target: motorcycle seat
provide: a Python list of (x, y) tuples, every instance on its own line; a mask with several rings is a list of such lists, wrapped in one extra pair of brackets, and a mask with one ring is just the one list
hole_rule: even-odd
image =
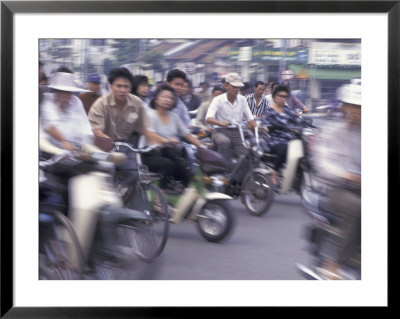
[(202, 163), (200, 166), (201, 170), (206, 174), (210, 175), (217, 174), (222, 174), (226, 173), (228, 169), (226, 166), (222, 166), (211, 163)]

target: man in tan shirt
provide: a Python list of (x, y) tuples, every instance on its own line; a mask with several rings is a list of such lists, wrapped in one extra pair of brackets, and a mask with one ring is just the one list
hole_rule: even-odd
[[(149, 119), (142, 101), (140, 98), (130, 94), (132, 85), (133, 74), (127, 69), (122, 67), (111, 70), (108, 77), (108, 81), (111, 89), (111, 93), (101, 97), (93, 104), (89, 111), (88, 118), (95, 136), (95, 144), (106, 152), (111, 150), (115, 141), (126, 141), (136, 147), (140, 135), (144, 135), (150, 143), (161, 144), (169, 142), (165, 138), (160, 136), (154, 132), (149, 130)], [(137, 177), (137, 169), (136, 154), (124, 148), (119, 150), (124, 152), (128, 159), (120, 168), (119, 179), (123, 184), (128, 185), (132, 183)]]
[(163, 143), (164, 138), (149, 130), (149, 120), (144, 107), (142, 100), (134, 95), (130, 94), (133, 76), (129, 70), (123, 67), (111, 70), (108, 77), (111, 93), (103, 96), (96, 100), (89, 112), (88, 117), (93, 130), (94, 135), (103, 139), (110, 139), (113, 141), (129, 140), (133, 133), (144, 135), (147, 139), (156, 143)]

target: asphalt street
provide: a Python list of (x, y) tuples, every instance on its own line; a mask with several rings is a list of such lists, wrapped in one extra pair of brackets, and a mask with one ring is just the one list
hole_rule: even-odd
[(308, 220), (302, 209), (300, 198), (294, 193), (286, 195), (276, 195), (275, 200), (268, 213), (260, 217), (256, 217), (249, 214), (239, 200), (233, 200), (232, 205), (232, 212), (235, 216), (236, 223), (231, 236), (221, 243), (211, 243), (202, 238), (194, 222), (188, 221), (171, 225), (169, 240), (162, 255), (150, 265), (147, 279), (162, 280), (300, 280), (304, 279), (297, 271), (294, 265), (298, 262), (306, 262), (308, 257), (306, 249), (305, 230)]

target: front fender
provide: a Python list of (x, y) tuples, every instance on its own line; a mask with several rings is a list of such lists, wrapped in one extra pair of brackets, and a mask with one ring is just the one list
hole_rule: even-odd
[(283, 178), (281, 184), (281, 194), (287, 194), (292, 188), (298, 167), (298, 164), (301, 158), (304, 157), (304, 149), (302, 140), (298, 139), (290, 141), (288, 145), (287, 155), (286, 162), (286, 167), (283, 169), (282, 174)]
[(266, 175), (270, 175), (270, 171), (265, 167), (257, 167), (252, 171), (250, 172), (245, 176), (242, 188), (241, 199), (241, 201), (244, 205), (244, 195), (243, 190), (244, 184), (245, 186), (250, 178), (251, 178), (252, 174), (259, 174)]
[[(265, 167), (258, 167), (252, 171), (254, 172), (252, 173), (258, 173), (266, 175), (270, 175), (270, 170)], [(250, 177), (251, 171), (247, 176), (245, 180)]]
[(208, 201), (221, 199), (222, 200), (228, 200), (233, 199), (232, 197), (225, 194), (216, 192), (211, 192), (213, 193), (207, 193), (203, 196), (198, 198), (191, 211), (188, 217), (189, 219), (193, 220), (197, 220), (197, 214), (199, 214), (201, 210)]
[(242, 185), (245, 185), (249, 179), (250, 179), (252, 174), (259, 174), (266, 175), (270, 175), (270, 172), (267, 168), (263, 167), (257, 167), (252, 171), (247, 174), (244, 179), (244, 181)]
[(216, 192), (210, 192), (212, 193), (208, 193), (203, 197), (207, 200), (226, 199), (233, 199), (232, 197), (222, 193)]

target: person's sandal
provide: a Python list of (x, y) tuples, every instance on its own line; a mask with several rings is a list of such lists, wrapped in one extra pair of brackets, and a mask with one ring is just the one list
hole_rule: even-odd
[(324, 268), (319, 267), (315, 267), (317, 272), (320, 276), (326, 280), (344, 280), (344, 278), (339, 274), (328, 270)]
[(281, 187), (280, 183), (276, 184), (272, 184), (272, 188), (273, 188), (275, 192), (280, 193)]

